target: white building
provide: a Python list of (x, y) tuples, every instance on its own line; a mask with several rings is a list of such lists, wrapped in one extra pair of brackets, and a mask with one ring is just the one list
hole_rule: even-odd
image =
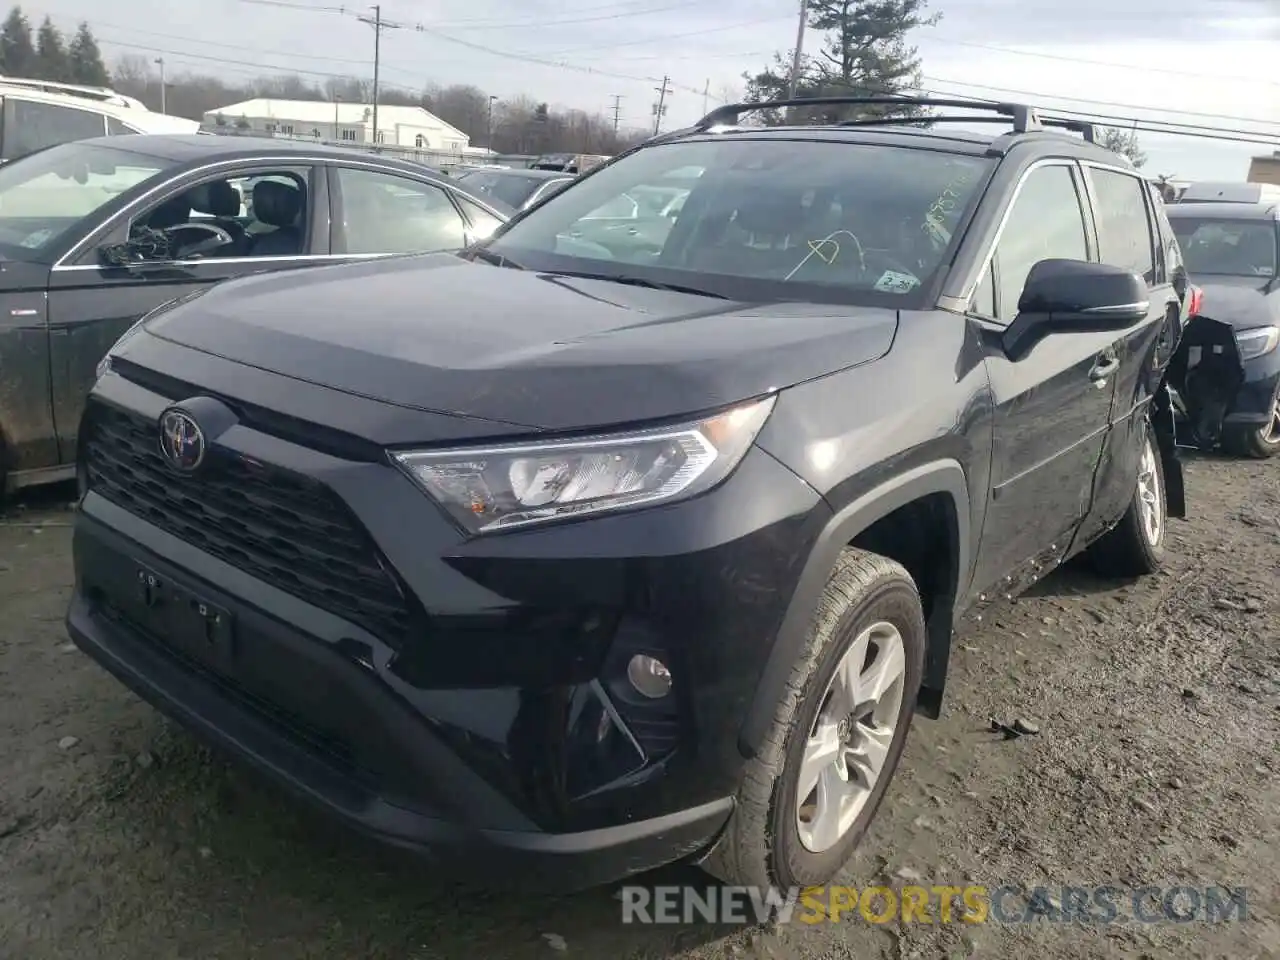
[(488, 152), (471, 148), (468, 135), (422, 108), (379, 104), (376, 139), (373, 130), (373, 108), (370, 104), (256, 98), (207, 112), (204, 116), (205, 129), (231, 128), (239, 132), (270, 136), (305, 137), (328, 141), (343, 141), (354, 144), (380, 143), (415, 150), (468, 154)]

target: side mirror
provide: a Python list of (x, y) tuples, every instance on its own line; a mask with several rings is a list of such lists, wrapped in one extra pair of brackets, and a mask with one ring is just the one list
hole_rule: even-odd
[(1038, 262), (1030, 272), (1019, 301), (1017, 315), (1002, 336), (1002, 344), (1007, 355), (1014, 360), (1026, 355), (1038, 341), (1053, 333), (1121, 331), (1147, 318), (1150, 306), (1147, 285), (1141, 277), (1123, 269), (1099, 263), (1062, 259), (1049, 259)]

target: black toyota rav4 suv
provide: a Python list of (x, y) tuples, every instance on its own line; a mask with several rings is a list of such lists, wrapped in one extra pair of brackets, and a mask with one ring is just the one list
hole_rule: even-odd
[[(114, 348), (93, 391), (80, 433), (82, 497), (75, 528), (76, 585), (67, 624), (80, 647), (154, 705), (371, 835), (509, 876), (512, 865), (583, 887), (686, 858), (729, 882), (820, 884), (842, 867), (882, 800), (915, 714), (938, 716), (956, 617), (985, 596), (1013, 594), (1086, 549), (1107, 573), (1141, 576), (1160, 566), (1169, 516), (1184, 515), (1166, 378), (1185, 378), (1186, 343), (1215, 358), (1235, 356), (1230, 327), (1202, 318), (1188, 323), (1180, 252), (1151, 183), (1092, 141), (1092, 129), (1014, 105), (914, 100), (912, 105), (985, 116), (1012, 129), (981, 137), (946, 120), (856, 119), (879, 100), (804, 101), (833, 114), (812, 125), (740, 126), (751, 105), (732, 106), (615, 158), (461, 255), (398, 258), (231, 280), (152, 312)], [(630, 192), (673, 185), (687, 192), (676, 213), (629, 233), (579, 232), (578, 224)]]

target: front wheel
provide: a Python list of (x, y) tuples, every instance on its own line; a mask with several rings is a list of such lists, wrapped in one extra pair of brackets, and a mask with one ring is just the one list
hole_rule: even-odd
[(1163, 468), (1154, 431), (1148, 426), (1141, 453), (1138, 477), (1128, 509), (1119, 524), (1090, 548), (1090, 557), (1096, 570), (1104, 576), (1119, 578), (1137, 577), (1157, 572), (1163, 564), (1167, 517), (1167, 505)]
[(914, 711), (923, 668), (926, 630), (920, 597), (911, 576), (900, 564), (878, 555), (850, 548), (842, 554), (817, 607), (805, 643), (774, 714), (772, 726), (758, 755), (748, 764), (730, 823), (702, 867), (728, 884), (788, 887), (825, 884), (844, 866), (872, 820), (898, 764)]
[(1224, 434), (1222, 442), (1224, 450), (1232, 454), (1257, 459), (1264, 459), (1272, 457), (1280, 453), (1280, 385), (1278, 385), (1272, 403), (1270, 420), (1261, 426), (1244, 427), (1238, 426), (1229, 428)]

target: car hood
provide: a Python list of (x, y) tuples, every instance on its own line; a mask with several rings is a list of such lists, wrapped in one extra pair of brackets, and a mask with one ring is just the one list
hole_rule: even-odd
[(898, 321), (897, 310), (802, 303), (747, 304), (604, 281), (576, 279), (468, 262), (451, 255), (396, 258), (259, 275), (221, 284), (148, 322), (149, 333), (176, 343), (285, 376), (401, 406), (516, 424), (539, 430), (567, 430), (672, 417), (711, 409), (879, 358), (890, 349)]
[(1274, 282), (1268, 278), (1215, 276), (1191, 280), (1203, 291), (1203, 300), (1200, 309), (1202, 315), (1228, 324), (1237, 329), (1244, 329), (1272, 324), (1280, 320), (1280, 290), (1268, 290)]

